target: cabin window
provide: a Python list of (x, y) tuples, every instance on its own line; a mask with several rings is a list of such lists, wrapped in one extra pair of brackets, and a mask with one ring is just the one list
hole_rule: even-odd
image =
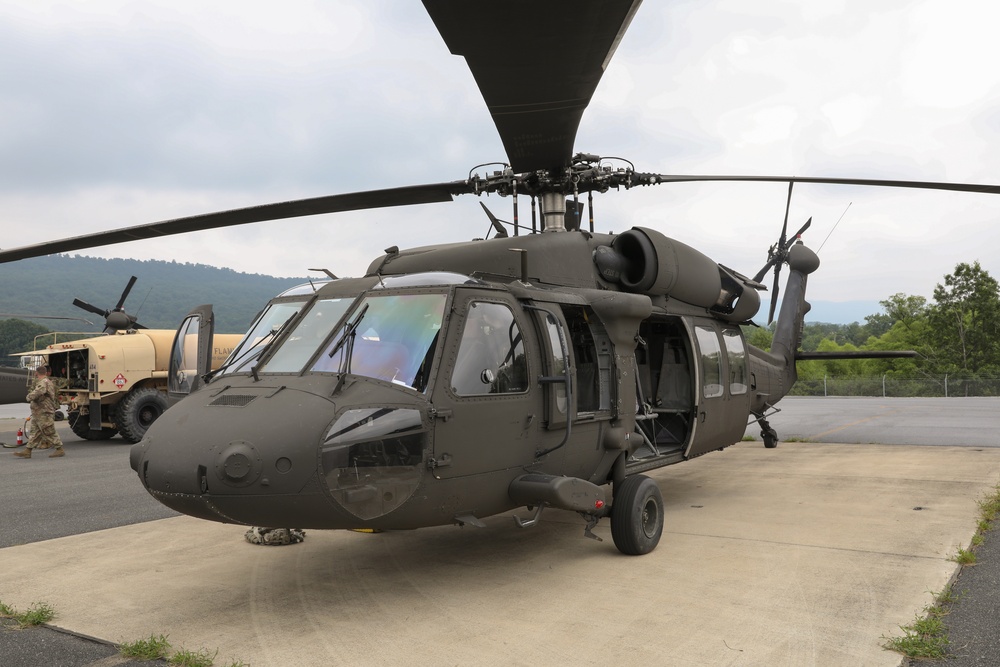
[[(547, 369), (551, 376), (561, 376), (566, 374), (566, 355), (565, 344), (562, 340), (559, 324), (550, 313), (545, 313), (545, 329), (549, 347), (550, 359)], [(564, 421), (567, 409), (566, 383), (553, 383), (549, 385), (553, 394), (551, 404), (555, 411)]]
[(740, 332), (733, 329), (724, 329), (723, 334), (723, 339), (725, 343), (728, 358), (729, 376), (729, 388), (731, 396), (747, 393), (746, 347)]
[(519, 393), (527, 391), (527, 367), (522, 336), (510, 308), (503, 304), (484, 302), (474, 302), (469, 305), (468, 312), (457, 354), (451, 382), (454, 393), (461, 396), (490, 394)]
[(610, 410), (613, 379), (613, 370), (612, 365), (613, 355), (611, 341), (602, 323), (590, 307), (570, 306), (562, 306), (563, 314), (566, 320), (576, 369), (576, 384), (574, 391), (578, 416), (592, 416), (594, 412)]
[(724, 392), (722, 381), (722, 351), (716, 331), (712, 328), (703, 326), (696, 326), (695, 331), (701, 353), (702, 378), (703, 394), (705, 398), (712, 398), (722, 396)]

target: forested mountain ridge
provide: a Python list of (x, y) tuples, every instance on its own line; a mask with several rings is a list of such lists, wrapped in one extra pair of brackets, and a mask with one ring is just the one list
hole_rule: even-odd
[(74, 320), (26, 319), (51, 330), (101, 332), (104, 324), (100, 317), (72, 305), (74, 297), (103, 309), (113, 309), (132, 275), (138, 278), (124, 305), (126, 312), (138, 316), (138, 322), (149, 328), (175, 329), (190, 309), (203, 304), (213, 304), (216, 320), (216, 331), (223, 333), (242, 333), (270, 298), (292, 286), (306, 282), (308, 278), (279, 278), (258, 274), (250, 274), (198, 264), (151, 260), (109, 259), (64, 255), (53, 255), (0, 265), (0, 320), (16, 315), (36, 315), (84, 318), (94, 324)]
[[(138, 279), (124, 307), (146, 327), (175, 329), (191, 309), (204, 303), (214, 304), (217, 333), (242, 333), (270, 298), (292, 286), (306, 282), (308, 278), (279, 278), (187, 263), (94, 258), (58, 255), (0, 265), (0, 363), (17, 364), (16, 359), (3, 356), (31, 348), (34, 335), (50, 330), (99, 332), (103, 327), (101, 318), (71, 305), (75, 297), (106, 310), (114, 307), (132, 275)], [(805, 323), (801, 347), (804, 351), (915, 350), (916, 359), (817, 360), (798, 363), (799, 386), (836, 377), (867, 376), (881, 378), (942, 376), (945, 382), (990, 380), (989, 388), (980, 390), (984, 395), (1000, 395), (1000, 284), (978, 262), (960, 264), (935, 287), (933, 299), (898, 293), (879, 302), (880, 309), (851, 324)], [(765, 328), (745, 326), (748, 343), (769, 350), (773, 326)], [(25, 318), (29, 314), (85, 318), (94, 323)]]

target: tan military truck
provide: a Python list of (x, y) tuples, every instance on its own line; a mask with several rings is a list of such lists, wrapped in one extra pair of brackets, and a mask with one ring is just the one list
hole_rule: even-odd
[[(24, 355), (38, 355), (47, 358), (60, 391), (59, 400), (66, 407), (69, 424), (76, 435), (87, 440), (106, 440), (118, 434), (129, 443), (138, 442), (149, 427), (168, 407), (167, 390), (169, 361), (177, 330), (138, 329), (51, 344)], [(241, 335), (222, 335), (214, 336), (212, 368), (218, 368), (241, 339)]]

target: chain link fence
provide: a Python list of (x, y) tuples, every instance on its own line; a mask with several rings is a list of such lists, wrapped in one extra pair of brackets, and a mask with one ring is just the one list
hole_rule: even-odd
[(959, 375), (936, 375), (904, 376), (885, 375), (881, 376), (828, 376), (818, 379), (809, 379), (799, 378), (789, 395), (810, 396), (915, 397), (969, 397), (1000, 396), (1000, 377), (967, 377)]

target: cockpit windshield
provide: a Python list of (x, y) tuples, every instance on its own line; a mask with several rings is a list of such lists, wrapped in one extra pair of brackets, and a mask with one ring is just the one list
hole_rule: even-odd
[(317, 299), (305, 314), (295, 323), (293, 328), (266, 362), (262, 371), (270, 373), (299, 373), (316, 351), (328, 338), (356, 297), (336, 298)]
[(262, 351), (276, 336), (280, 328), (294, 316), (303, 307), (304, 301), (271, 303), (258, 317), (251, 328), (234, 350), (225, 363), (218, 371), (218, 375), (250, 372), (255, 365)]
[(430, 367), (442, 323), (446, 299), (446, 294), (400, 294), (396, 295), (370, 295), (365, 297), (325, 346), (310, 368), (314, 372), (348, 373), (381, 379), (423, 391), (428, 384)]

